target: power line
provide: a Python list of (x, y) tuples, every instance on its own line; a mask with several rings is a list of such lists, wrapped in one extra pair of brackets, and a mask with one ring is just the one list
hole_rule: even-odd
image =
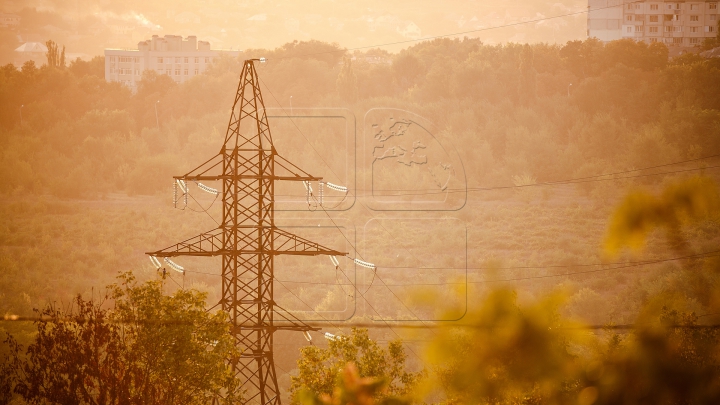
[[(409, 43), (419, 42), (448, 37), (456, 36), (504, 28), (545, 21), (588, 13), (593, 11), (597, 11), (617, 7), (622, 7), (623, 5), (615, 5), (611, 6), (607, 6), (590, 9), (589, 7), (580, 11), (523, 21), (465, 31), (426, 37), (392, 42), (337, 50), (312, 53), (274, 58), (267, 58), (267, 60), (279, 60), (302, 57), (313, 56), (358, 50), (372, 48), (377, 48), (387, 46), (399, 45)], [(643, 1), (634, 1), (623, 4), (632, 4)]]
[[(564, 185), (573, 184), (579, 184), (600, 181), (608, 181), (647, 177), (696, 171), (700, 171), (710, 169), (720, 168), (720, 164), (716, 166), (710, 166), (699, 168), (694, 168), (663, 172), (657, 173), (641, 174), (629, 176), (606, 178), (597, 178), (585, 180), (577, 179), (571, 179), (559, 181), (545, 182), (523, 185), (484, 187), (473, 187), (461, 189), (448, 189), (430, 192), (415, 192), (388, 194), (377, 194), (380, 196), (407, 196), (428, 195), (452, 193), (458, 193), (512, 189), (546, 186)], [(609, 176), (614, 174), (597, 175), (594, 177)], [(396, 191), (394, 190), (378, 190), (381, 191)]]
[[(438, 270), (442, 269), (461, 270), (507, 270), (530, 269), (572, 268), (581, 267), (614, 266), (609, 268), (595, 270), (548, 275), (506, 279), (475, 281), (468, 281), (467, 284), (479, 284), (495, 282), (528, 280), (538, 278), (550, 278), (606, 271), (617, 269), (630, 268), (694, 258), (703, 258), (716, 257), (720, 256), (720, 250), (715, 250), (696, 254), (662, 259), (638, 261), (634, 262), (624, 262), (568, 265), (526, 266), (488, 267), (472, 267), (462, 268), (458, 267), (454, 268), (442, 267), (406, 267), (378, 266), (378, 269), (399, 269), (422, 270)], [(330, 286), (334, 285), (341, 286), (355, 286), (354, 283), (345, 284), (294, 280), (280, 280), (275, 278), (276, 281), (287, 283), (299, 284), (322, 285)], [(456, 282), (448, 282), (444, 283), (416, 283), (394, 284), (387, 284), (387, 286), (417, 286), (440, 285), (461, 285), (466, 283)], [(218, 273), (208, 273), (190, 270), (185, 271), (211, 275), (221, 275)]]
[[(431, 324), (389, 324), (387, 320), (379, 319), (380, 323), (360, 322), (343, 324), (344, 328), (390, 329), (394, 328), (403, 329), (428, 329), (451, 328), (482, 329), (496, 330), (504, 328), (494, 325), (489, 325), (462, 323), (444, 324), (437, 323)], [(55, 318), (51, 317), (11, 315), (7, 314), (0, 318), (0, 322), (55, 322), (76, 323), (80, 324), (98, 321), (95, 319), (73, 317)], [(594, 325), (562, 326), (553, 329), (558, 330), (634, 330), (643, 325), (627, 324), (621, 324), (615, 325), (609, 324), (607, 325)], [(172, 320), (160, 320), (152, 319), (123, 321), (104, 318), (102, 322), (113, 324), (174, 325), (192, 325), (194, 321)], [(694, 325), (678, 324), (664, 325), (669, 328), (686, 329), (720, 329), (720, 324)], [(323, 327), (327, 324), (314, 322), (306, 322), (305, 324), (311, 327)], [(403, 340), (400, 336), (395, 333), (403, 343), (412, 342)]]

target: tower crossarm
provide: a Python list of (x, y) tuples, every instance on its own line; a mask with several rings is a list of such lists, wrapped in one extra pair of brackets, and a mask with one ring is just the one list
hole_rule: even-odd
[(152, 252), (146, 252), (146, 254), (157, 257), (195, 256), (215, 256), (223, 253), (222, 233), (222, 229), (218, 228), (208, 232), (203, 233), (158, 251)]
[(275, 237), (274, 242), (274, 254), (293, 255), (305, 255), (309, 256), (324, 255), (330, 255), (343, 256), (347, 255), (347, 252), (343, 252), (325, 247), (315, 242), (303, 238), (286, 231), (276, 228), (274, 232)]
[(237, 180), (260, 179), (266, 179), (288, 181), (321, 181), (323, 177), (305, 176), (268, 176), (246, 175), (219, 175), (215, 176), (211, 175), (184, 175), (180, 176), (174, 176), (175, 179), (189, 181), (205, 181), (228, 180)]
[[(248, 246), (240, 246), (236, 249), (223, 249), (222, 239), (223, 235), (223, 228), (219, 228), (201, 234), (158, 251), (146, 252), (146, 254), (157, 257), (198, 256), (215, 256), (224, 254), (264, 253)], [(328, 248), (317, 243), (280, 229), (274, 228), (272, 233), (274, 237), (274, 249), (265, 253), (277, 255), (304, 255), (308, 256), (325, 255), (345, 256), (347, 253)], [(242, 227), (255, 229), (258, 227)]]

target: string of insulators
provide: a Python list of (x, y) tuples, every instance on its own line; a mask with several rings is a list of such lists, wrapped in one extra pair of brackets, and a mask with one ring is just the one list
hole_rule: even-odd
[(348, 192), (348, 188), (343, 186), (333, 184), (333, 183), (328, 182), (324, 183), (331, 189), (337, 191), (346, 193)]
[(338, 340), (339, 337), (333, 334), (326, 332), (324, 335), (324, 337), (328, 340), (329, 340), (333, 341)]
[(331, 255), (329, 256), (332, 263), (335, 267), (337, 270), (339, 267), (339, 262), (335, 256)]
[(313, 195), (313, 190), (311, 185), (309, 181), (303, 181), (303, 185), (305, 186), (306, 190), (309, 194), (309, 195)]
[(187, 185), (185, 181), (177, 178), (174, 182), (174, 189), (173, 203), (175, 208), (177, 208), (178, 200), (179, 202), (178, 195), (178, 188), (179, 186), (183, 194), (184, 202), (185, 207), (187, 207), (188, 194), (188, 190)]
[(319, 205), (322, 206), (323, 204), (323, 182), (319, 182), (318, 185), (319, 201)]
[(181, 273), (184, 273), (185, 271), (184, 267), (183, 267), (176, 263), (172, 261), (168, 258), (167, 257), (163, 259), (170, 267), (177, 271)]
[(311, 343), (312, 343), (312, 337), (308, 331), (303, 331), (304, 336), (307, 341)]
[(183, 192), (183, 193), (187, 193), (187, 186), (184, 180), (180, 179), (177, 179), (177, 183), (178, 183)]
[(313, 194), (312, 186), (311, 185), (309, 181), (304, 181), (302, 182), (306, 189), (306, 200), (309, 207), (311, 205), (310, 200), (310, 199)]
[(204, 191), (214, 195), (218, 195), (219, 193), (219, 191), (217, 189), (209, 187), (201, 183), (197, 183), (198, 188), (199, 188)]
[(149, 256), (151, 262), (156, 269), (160, 269), (161, 268), (161, 264), (156, 257), (152, 256)]
[(377, 267), (373, 264), (356, 258), (355, 257), (354, 262), (357, 264), (363, 267), (369, 268), (375, 270), (376, 268)]

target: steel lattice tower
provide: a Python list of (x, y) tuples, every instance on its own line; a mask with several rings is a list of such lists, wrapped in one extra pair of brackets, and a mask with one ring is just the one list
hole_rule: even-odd
[(241, 353), (239, 360), (231, 360), (238, 376), (242, 379), (246, 403), (281, 404), (273, 357), (273, 335), (276, 330), (308, 331), (320, 329), (310, 327), (287, 313), (276, 312), (279, 307), (274, 301), (274, 255), (345, 255), (346, 253), (330, 249), (277, 228), (274, 223), (275, 181), (319, 181), (323, 178), (311, 176), (278, 155), (274, 147), (254, 63), (257, 59), (245, 60), (224, 142), (219, 154), (184, 175), (174, 177), (176, 182), (221, 181), (222, 221), (217, 229), (199, 235), (162, 250), (146, 253), (156, 257), (195, 256), (222, 256), (222, 309), (228, 313), (232, 323), (231, 332)]

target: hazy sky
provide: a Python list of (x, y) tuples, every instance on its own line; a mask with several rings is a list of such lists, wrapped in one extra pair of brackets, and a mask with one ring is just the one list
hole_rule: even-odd
[[(278, 46), (289, 41), (314, 39), (336, 42), (345, 47), (351, 48), (479, 29), (586, 10), (587, 2), (579, 0), (508, 0), (504, 1), (452, 0), (435, 1), (425, 0), (403, 1), (370, 0), (364, 1), (322, 0), (311, 1), (279, 0), (189, 0), (182, 1), (98, 0), (3, 0), (2, 11), (15, 11), (28, 7), (57, 12), (78, 31), (100, 22), (117, 32), (105, 45), (115, 47), (135, 47), (138, 41), (155, 34), (162, 35), (169, 34), (196, 35), (213, 43), (213, 48), (230, 48), (241, 49)], [(489, 43), (508, 42), (564, 42), (585, 37), (586, 13), (538, 22), (474, 33), (467, 36), (477, 36)], [(398, 50), (397, 46), (386, 49)]]

